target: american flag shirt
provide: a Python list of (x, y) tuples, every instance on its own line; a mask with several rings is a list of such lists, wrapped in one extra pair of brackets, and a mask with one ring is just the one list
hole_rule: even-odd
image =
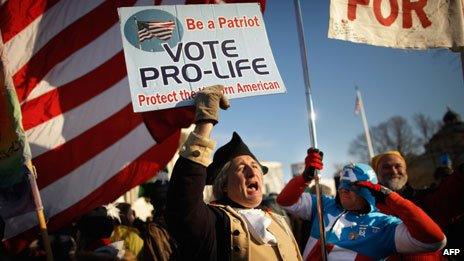
[[(333, 197), (323, 196), (322, 199), (323, 204), (324, 222), (326, 234), (327, 251), (329, 260), (378, 260), (386, 257), (395, 252), (395, 236), (398, 225), (402, 224), (401, 220), (393, 216), (386, 215), (379, 212), (375, 209), (365, 215), (343, 210)], [(303, 193), (297, 203), (283, 208), (302, 219), (313, 220), (309, 238), (304, 250), (303, 257), (306, 260), (316, 260), (320, 258), (320, 243), (318, 243), (320, 237), (319, 226), (319, 222), (317, 215), (316, 204), (313, 204), (316, 200), (315, 196), (308, 193)]]
[[(369, 211), (363, 214), (343, 209), (339, 201), (333, 197), (321, 196), (326, 242), (326, 249), (329, 260), (378, 260), (383, 259), (395, 253), (408, 253), (431, 252), (436, 251), (444, 247), (446, 243), (446, 237), (439, 227), (425, 212), (410, 201), (403, 198), (396, 192), (389, 193), (384, 202), (379, 205), (385, 211), (394, 215), (383, 214), (377, 209), (375, 199), (367, 188), (363, 187), (353, 190), (369, 204)], [(303, 219), (310, 220), (312, 224), (310, 235), (303, 254), (304, 260), (317, 260), (322, 258), (319, 228), (319, 221), (317, 217), (316, 196), (304, 192), (308, 184), (301, 175), (291, 179), (276, 199), (278, 204), (293, 214)], [(377, 179), (372, 168), (365, 164), (359, 163), (346, 165), (342, 172), (340, 180), (340, 188), (351, 190), (351, 183), (358, 181), (368, 181), (376, 185)]]

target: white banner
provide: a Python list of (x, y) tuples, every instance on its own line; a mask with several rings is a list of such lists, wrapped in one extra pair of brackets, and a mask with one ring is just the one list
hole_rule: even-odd
[(275, 63), (268, 40), (263, 19), (258, 4), (227, 4), (223, 5), (191, 5), (119, 8), (119, 12), (124, 51), (134, 111), (138, 112), (185, 106), (193, 103), (192, 98), (196, 92), (209, 85), (220, 84), (225, 86), (225, 94), (230, 98), (235, 98), (286, 92), (286, 90)]
[(388, 47), (421, 49), (442, 47), (456, 49), (464, 46), (464, 0), (331, 0), (329, 28), (328, 37), (342, 40)]

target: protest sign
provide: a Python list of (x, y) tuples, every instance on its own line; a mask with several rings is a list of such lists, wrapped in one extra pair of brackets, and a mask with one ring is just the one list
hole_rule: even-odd
[(329, 38), (388, 47), (421, 49), (432, 48), (459, 48), (464, 46), (464, 13), (463, 0), (450, 1), (446, 0), (391, 0), (387, 1), (377, 0), (331, 0), (329, 28)]
[(226, 4), (224, 5), (198, 5), (119, 8), (122, 38), (133, 108), (135, 112), (139, 112), (191, 105), (196, 92), (210, 85), (221, 84), (225, 86), (224, 92), (230, 98), (253, 96), (285, 92), (286, 90), (275, 63), (268, 41), (264, 23), (258, 4)]

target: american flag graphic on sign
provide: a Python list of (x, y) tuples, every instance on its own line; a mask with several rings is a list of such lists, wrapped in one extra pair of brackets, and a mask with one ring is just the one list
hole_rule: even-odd
[(166, 41), (172, 37), (173, 31), (175, 28), (175, 23), (172, 21), (161, 22), (157, 21), (137, 21), (138, 33), (139, 41), (142, 42), (151, 38), (155, 37), (161, 40)]

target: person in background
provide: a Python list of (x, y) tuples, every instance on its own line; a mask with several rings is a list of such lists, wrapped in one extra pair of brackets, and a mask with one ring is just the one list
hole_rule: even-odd
[(162, 261), (175, 260), (179, 260), (178, 247), (177, 243), (171, 234), (168, 232), (166, 222), (164, 217), (165, 213), (167, 197), (167, 192), (169, 185), (169, 181), (157, 180), (156, 182), (150, 184), (150, 191), (149, 195), (150, 201), (154, 208), (152, 221), (148, 223), (148, 228), (144, 244), (145, 244), (144, 251), (144, 260), (157, 260)]
[(111, 242), (124, 241), (124, 248), (132, 252), (137, 258), (141, 258), (141, 254), (143, 249), (144, 243), (143, 239), (141, 237), (140, 231), (132, 226), (133, 223), (136, 218), (135, 211), (131, 207), (130, 203), (121, 203), (117, 203), (116, 206), (119, 211), (119, 219), (117, 223), (114, 228), (113, 232), (110, 238)]
[(110, 204), (105, 206), (99, 207), (84, 215), (77, 223), (78, 232), (76, 240), (77, 248), (75, 255), (75, 260), (135, 260), (135, 256), (124, 248), (124, 241), (111, 242), (110, 237), (115, 227), (116, 223), (119, 218), (119, 210), (112, 204)]
[[(260, 206), (261, 209), (269, 209), (273, 212), (283, 216), (286, 216), (286, 212), (277, 204), (276, 199), (278, 195), (277, 193), (269, 193), (268, 195), (264, 196)], [(288, 222), (286, 222), (290, 224), (288, 220), (286, 217), (286, 219)]]
[[(433, 188), (428, 190), (419, 192), (411, 187), (408, 183), (408, 177), (406, 159), (397, 151), (388, 151), (372, 157), (371, 165), (376, 172), (380, 184), (398, 193), (403, 197), (412, 201), (421, 208), (448, 234), (453, 232), (453, 227), (463, 227), (464, 205), (461, 200), (464, 198), (464, 177), (463, 172), (459, 170), (464, 167), (464, 162), (458, 160), (457, 164), (458, 168), (450, 175), (444, 175), (440, 183)], [(392, 260), (441, 260), (445, 259), (440, 251), (436, 252), (410, 255), (397, 255), (390, 258)], [(453, 236), (448, 238), (449, 245), (456, 245), (457, 237)], [(389, 211), (381, 209), (383, 213)], [(447, 168), (446, 173), (450, 172)], [(441, 171), (442, 169), (436, 170)]]
[[(322, 196), (323, 215), (325, 227), (326, 245), (329, 260), (376, 260), (385, 258), (396, 252), (409, 253), (428, 251), (433, 251), (443, 248), (446, 242), (445, 236), (437, 224), (418, 207), (398, 194), (378, 184), (375, 173), (369, 165), (359, 163), (355, 164), (349, 164), (344, 167), (340, 177), (340, 185), (336, 197)], [(310, 236), (303, 254), (304, 260), (320, 260), (322, 256), (320, 245), (319, 221), (317, 217), (316, 196), (304, 191), (314, 177), (316, 169), (320, 170), (323, 168), (322, 153), (315, 149), (310, 149), (305, 160), (306, 167), (303, 174), (292, 179), (285, 187), (277, 198), (277, 202), (287, 210), (304, 219), (312, 221)], [(377, 202), (399, 217), (380, 213), (375, 206)]]
[[(287, 223), (283, 217), (270, 211), (266, 211), (256, 208), (261, 204), (263, 197), (263, 177), (269, 169), (261, 165), (238, 134), (234, 132), (231, 140), (215, 152), (211, 162), (211, 155), (216, 143), (209, 137), (214, 125), (218, 123), (219, 107), (225, 109), (229, 107), (229, 103), (223, 92), (224, 87), (217, 85), (205, 88), (195, 96), (196, 119), (196, 126), (182, 147), (171, 177), (166, 208), (166, 220), (169, 230), (175, 238), (179, 245), (179, 250), (182, 260), (301, 260), (301, 256), (296, 242)], [(212, 184), (216, 201), (207, 205), (203, 199), (203, 191), (206, 184)]]

